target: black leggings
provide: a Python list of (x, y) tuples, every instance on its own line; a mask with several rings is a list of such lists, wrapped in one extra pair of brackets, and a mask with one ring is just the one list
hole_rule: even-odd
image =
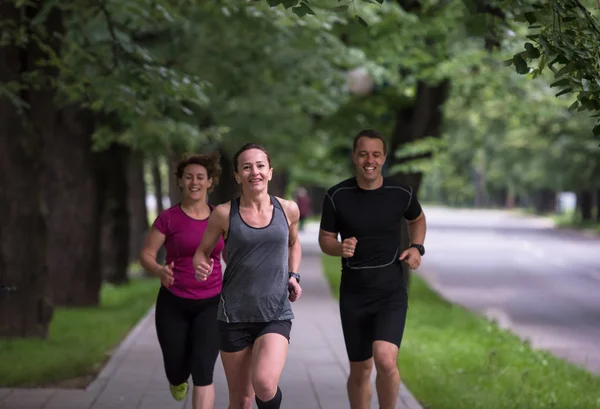
[(161, 286), (156, 303), (155, 320), (158, 339), (162, 350), (165, 370), (168, 381), (173, 385), (178, 385), (186, 382), (191, 374), (194, 386), (205, 386), (213, 383), (213, 375), (215, 363), (219, 352), (219, 334), (217, 320), (218, 296), (207, 299), (189, 299), (178, 297), (165, 288)]

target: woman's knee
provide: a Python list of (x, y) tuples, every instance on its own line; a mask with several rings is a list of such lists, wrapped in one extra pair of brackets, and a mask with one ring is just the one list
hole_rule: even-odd
[(273, 376), (269, 376), (265, 374), (258, 374), (253, 377), (252, 382), (253, 387), (256, 395), (260, 400), (264, 401), (268, 401), (272, 399), (275, 395), (277, 391), (278, 384), (278, 380)]

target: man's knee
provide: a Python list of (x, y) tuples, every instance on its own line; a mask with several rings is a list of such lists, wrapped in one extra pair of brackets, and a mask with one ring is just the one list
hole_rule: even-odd
[(374, 360), (377, 371), (379, 373), (387, 375), (392, 375), (398, 372), (397, 363), (398, 351), (398, 347), (394, 344), (384, 341), (374, 341)]
[(367, 360), (358, 362), (350, 362), (350, 369), (349, 382), (360, 384), (366, 382), (370, 381), (373, 363), (373, 358)]

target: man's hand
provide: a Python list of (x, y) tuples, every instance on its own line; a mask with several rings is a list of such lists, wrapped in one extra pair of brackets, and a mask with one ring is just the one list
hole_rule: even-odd
[(289, 298), (290, 301), (293, 302), (299, 299), (302, 294), (302, 289), (297, 281), (294, 277), (291, 277), (288, 282)]
[(399, 259), (406, 262), (411, 269), (416, 270), (420, 266), (421, 262), (421, 256), (419, 252), (416, 248), (412, 247), (406, 250), (400, 255)]
[(195, 278), (200, 281), (206, 281), (208, 277), (212, 272), (213, 270), (213, 266), (214, 262), (212, 258), (210, 258), (208, 263), (203, 261), (196, 265), (195, 270)]
[(349, 237), (351, 238), (347, 238), (342, 241), (342, 257), (345, 258), (350, 258), (354, 256), (354, 252), (357, 244), (357, 239), (354, 237)]

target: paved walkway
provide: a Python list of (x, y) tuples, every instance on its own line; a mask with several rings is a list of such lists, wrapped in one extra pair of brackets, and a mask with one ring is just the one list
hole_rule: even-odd
[[(303, 258), (301, 267), (303, 292), (302, 298), (293, 305), (295, 315), (288, 358), (280, 384), (284, 397), (282, 409), (349, 409), (345, 386), (348, 369), (337, 304), (332, 298), (323, 274), (320, 260), (321, 254), (316, 241), (318, 225), (308, 225), (306, 232), (300, 233), (303, 247)], [(29, 389), (0, 389), (0, 409), (192, 409), (190, 399), (183, 402), (175, 402), (169, 394), (154, 326), (154, 313), (152, 309), (138, 324), (120, 346), (94, 382), (85, 390)], [(228, 404), (227, 387), (221, 363), (218, 358), (215, 376), (216, 400), (214, 409), (226, 409)], [(423, 409), (407, 389), (402, 386), (397, 409)], [(372, 408), (379, 408), (374, 388)]]

